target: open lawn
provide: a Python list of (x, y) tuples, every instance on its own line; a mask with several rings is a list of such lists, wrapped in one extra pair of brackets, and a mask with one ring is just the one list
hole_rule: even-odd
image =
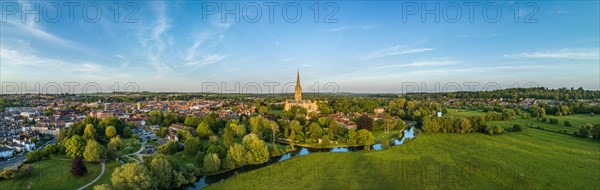
[(0, 189), (6, 190), (15, 189), (76, 189), (90, 182), (100, 174), (101, 170), (101, 164), (86, 164), (88, 172), (85, 176), (79, 177), (72, 176), (70, 172), (71, 166), (71, 161), (59, 159), (52, 159), (44, 160), (33, 163), (33, 165), (35, 172), (30, 176), (21, 178), (14, 180), (0, 180)]
[[(557, 118), (560, 122), (557, 124), (551, 124), (548, 122), (543, 122), (539, 121), (535, 118), (525, 119), (516, 119), (504, 121), (490, 121), (486, 123), (492, 126), (497, 125), (506, 128), (510, 128), (515, 124), (519, 124), (523, 127), (527, 127), (531, 126), (537, 128), (538, 126), (545, 130), (555, 131), (553, 132), (568, 131), (564, 134), (572, 135), (574, 131), (579, 131), (579, 129), (582, 125), (589, 124), (600, 124), (600, 115), (591, 116), (587, 114), (576, 114), (578, 115), (558, 116), (552, 116), (548, 118)], [(564, 125), (564, 121), (570, 121), (573, 126), (571, 127), (567, 127)]]
[(448, 113), (444, 113), (445, 116), (449, 116), (455, 118), (469, 117), (474, 116), (478, 116), (483, 114), (485, 113), (480, 110), (472, 110), (462, 109), (448, 108)]
[(600, 185), (600, 142), (572, 137), (544, 131), (525, 128), (524, 131), (494, 136), (476, 133), (468, 134), (422, 134), (409, 144), (393, 147), (383, 151), (340, 153), (317, 153), (295, 158), (246, 173), (240, 174), (227, 180), (208, 186), (207, 189), (515, 189), (597, 189)]

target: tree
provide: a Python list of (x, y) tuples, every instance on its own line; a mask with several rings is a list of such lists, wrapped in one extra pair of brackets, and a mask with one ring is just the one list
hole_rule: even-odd
[(87, 139), (95, 139), (96, 132), (96, 128), (91, 124), (87, 124), (84, 131), (84, 137)]
[(359, 117), (357, 121), (358, 129), (363, 129), (372, 130), (373, 126), (373, 119), (366, 115), (362, 115), (364, 116)]
[(153, 158), (149, 165), (149, 169), (154, 176), (158, 189), (171, 189), (175, 187), (175, 182), (177, 177), (179, 177), (173, 167), (170, 161), (166, 156), (162, 154), (158, 154), (157, 156)]
[(356, 136), (356, 131), (353, 129), (348, 129), (347, 138), (347, 144), (351, 146), (356, 145), (357, 141)]
[(94, 190), (111, 190), (113, 189), (111, 185), (109, 184), (103, 184), (99, 185), (95, 185), (93, 189)]
[(241, 166), (246, 165), (245, 150), (243, 145), (235, 143), (234, 145), (229, 148), (228, 152), (228, 156), (234, 161), (236, 167), (237, 166)]
[(75, 156), (71, 163), (71, 174), (75, 176), (82, 176), (86, 174), (87, 173), (87, 169), (83, 161), (80, 156)]
[(218, 171), (220, 167), (221, 161), (218, 156), (219, 155), (212, 153), (208, 153), (204, 159), (203, 164), (204, 170), (207, 172), (213, 172)]
[(189, 138), (185, 141), (184, 146), (184, 151), (187, 155), (191, 156), (196, 155), (199, 150), (200, 152), (201, 144), (201, 143), (199, 139), (194, 137), (195, 138)]
[(108, 158), (114, 158), (116, 155), (117, 157), (116, 153), (120, 147), (121, 141), (120, 137), (118, 135), (114, 137), (113, 137), (107, 145), (106, 154)]
[(358, 130), (356, 135), (357, 143), (357, 144), (361, 145), (365, 145), (365, 149), (368, 150), (370, 149), (370, 145), (374, 143), (374, 138), (371, 132), (365, 129), (360, 129), (362, 130)]
[(275, 145), (277, 134), (279, 131), (279, 127), (277, 123), (278, 122), (271, 121), (269, 124), (271, 130), (272, 136), (271, 140), (272, 144), (274, 144)]
[(470, 119), (464, 118), (460, 118), (459, 123), (460, 121), (460, 133), (467, 133), (472, 132), (472, 128), (471, 123), (469, 120)]
[(243, 140), (244, 147), (246, 151), (246, 155), (245, 153), (247, 163), (249, 164), (253, 164), (254, 165), (263, 163), (267, 161), (269, 157), (269, 153), (268, 148), (264, 142), (254, 134), (249, 134), (244, 137)]
[(226, 128), (228, 129), (224, 130), (223, 137), (223, 142), (226, 148), (230, 148), (234, 143), (234, 133), (231, 128)]
[(166, 127), (162, 127), (158, 129), (156, 133), (157, 136), (163, 138), (161, 137), (165, 137), (167, 130), (167, 128)]
[(112, 185), (117, 189), (140, 190), (147, 189), (151, 189), (156, 184), (153, 184), (154, 180), (150, 172), (143, 164), (137, 163), (128, 163), (116, 168), (113, 172), (111, 178)]
[(114, 151), (118, 150), (118, 149), (120, 146), (121, 142), (121, 138), (118, 136), (114, 136), (116, 137), (111, 138), (110, 142), (108, 144), (108, 146), (107, 144), (109, 150), (114, 150)]
[(86, 140), (82, 137), (78, 135), (74, 135), (65, 143), (66, 153), (68, 157), (73, 158), (76, 156), (82, 156), (86, 146)]
[(313, 122), (309, 127), (309, 130), (311, 139), (315, 140), (316, 141), (320, 138), (321, 138), (322, 129), (319, 125), (319, 124)]
[(127, 127), (123, 129), (123, 137), (126, 138), (130, 138), (132, 133), (131, 130), (131, 128), (129, 127)]
[(159, 153), (166, 154), (174, 154), (178, 152), (179, 150), (179, 146), (177, 142), (173, 141), (170, 141), (165, 144), (160, 145), (157, 149), (158, 149)]
[(196, 130), (197, 135), (202, 139), (208, 138), (210, 136), (214, 134), (210, 127), (207, 123), (202, 122), (202, 123), (199, 124)]
[(116, 136), (117, 135), (117, 131), (115, 127), (113, 126), (108, 126), (105, 131), (105, 133), (106, 137), (110, 139)]
[(98, 163), (104, 156), (104, 147), (100, 144), (94, 140), (88, 140), (83, 155), (86, 161), (93, 163)]

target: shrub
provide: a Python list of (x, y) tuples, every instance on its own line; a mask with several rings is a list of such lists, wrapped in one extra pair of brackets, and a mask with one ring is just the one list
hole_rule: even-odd
[(550, 118), (549, 120), (551, 124), (558, 124), (559, 122), (560, 121), (556, 118)]
[(547, 122), (548, 118), (547, 117), (543, 117), (542, 119), (541, 117), (541, 122)]
[(572, 124), (568, 121), (564, 121), (564, 126), (567, 127), (572, 127)]
[(514, 124), (512, 128), (513, 133), (514, 132), (521, 131), (522, 129), (522, 127), (518, 124)]
[(504, 130), (505, 129), (499, 126), (495, 126), (494, 129), (494, 134), (502, 134)]

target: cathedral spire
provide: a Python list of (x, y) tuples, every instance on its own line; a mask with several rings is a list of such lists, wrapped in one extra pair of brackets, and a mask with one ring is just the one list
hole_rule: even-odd
[(297, 71), (297, 77), (295, 89), (295, 94), (294, 96), (296, 101), (300, 101), (302, 98), (302, 91), (300, 83), (299, 68)]

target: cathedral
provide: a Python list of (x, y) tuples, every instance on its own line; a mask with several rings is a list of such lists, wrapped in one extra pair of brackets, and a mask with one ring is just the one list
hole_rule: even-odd
[(300, 108), (304, 108), (308, 111), (306, 113), (317, 112), (318, 108), (317, 103), (316, 101), (306, 100), (302, 100), (302, 89), (300, 83), (299, 71), (298, 69), (294, 96), (294, 100), (286, 100), (285, 105), (285, 109), (286, 111), (291, 109), (291, 108), (295, 106)]

